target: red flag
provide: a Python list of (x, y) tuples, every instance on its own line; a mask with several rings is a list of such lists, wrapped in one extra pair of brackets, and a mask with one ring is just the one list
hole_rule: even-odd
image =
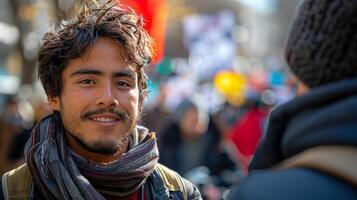
[(168, 9), (167, 5), (166, 0), (117, 0), (125, 5), (127, 5), (135, 10), (136, 12), (144, 17), (145, 26), (144, 27), (149, 34), (154, 40), (156, 44), (155, 55), (153, 59), (153, 63), (157, 63), (164, 55), (165, 36), (166, 28), (166, 24), (168, 16)]

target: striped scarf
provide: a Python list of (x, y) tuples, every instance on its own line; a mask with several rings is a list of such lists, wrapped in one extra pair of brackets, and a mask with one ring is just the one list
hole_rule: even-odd
[[(47, 199), (85, 199), (92, 200), (105, 199), (100, 193), (115, 196), (125, 196), (137, 190), (145, 181), (148, 176), (153, 172), (158, 161), (158, 151), (155, 137), (153, 133), (148, 133), (147, 129), (141, 127), (137, 127), (140, 139), (140, 143), (132, 147), (129, 151), (124, 154), (122, 158), (109, 164), (105, 165), (94, 164), (77, 155), (68, 148), (66, 142), (64, 129), (59, 112), (55, 113), (45, 118), (38, 123), (32, 132), (31, 137), (27, 143), (25, 150), (26, 161), (32, 175), (34, 184), (31, 184), (30, 199), (35, 199), (38, 194)], [(133, 144), (133, 139), (130, 143)]]

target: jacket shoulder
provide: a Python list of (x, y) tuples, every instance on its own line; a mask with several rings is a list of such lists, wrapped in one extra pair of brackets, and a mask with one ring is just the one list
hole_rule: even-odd
[(159, 172), (168, 190), (171, 191), (183, 190), (185, 189), (180, 177), (179, 174), (163, 165), (159, 164), (157, 164), (157, 169)]
[(333, 177), (327, 175), (318, 171), (306, 168), (293, 168), (295, 169), (290, 169), (278, 171), (258, 170), (254, 171), (239, 184), (232, 189), (228, 199), (239, 199), (243, 200), (258, 199), (274, 199), (278, 200), (283, 199), (295, 200), (302, 199), (308, 200), (317, 199), (326, 199), (324, 200), (341, 199), (351, 200), (357, 198), (357, 193), (351, 185)]
[(170, 169), (163, 165), (158, 163), (157, 165), (157, 169), (165, 184), (166, 188), (170, 191), (180, 191), (183, 193), (184, 199), (201, 199), (201, 196), (199, 190), (191, 183), (187, 180), (182, 177), (176, 172)]
[(3, 194), (5, 199), (27, 199), (28, 197), (30, 187), (31, 175), (31, 174), (27, 165), (23, 164), (17, 168), (3, 174), (2, 179), (2, 184)]

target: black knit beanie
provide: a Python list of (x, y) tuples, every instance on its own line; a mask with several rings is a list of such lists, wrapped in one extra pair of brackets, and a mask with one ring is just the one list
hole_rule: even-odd
[(301, 4), (296, 14), (290, 30), (285, 51), (285, 57), (289, 66), (295, 75), (304, 83), (311, 88), (321, 85), (348, 78), (357, 77), (357, 0), (304, 0)]

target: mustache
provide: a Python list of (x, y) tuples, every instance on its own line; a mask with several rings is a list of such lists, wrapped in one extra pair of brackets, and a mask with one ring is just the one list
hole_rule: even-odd
[(113, 114), (121, 121), (127, 122), (131, 119), (130, 118), (126, 112), (117, 109), (111, 108), (107, 109), (100, 109), (92, 111), (88, 111), (83, 114), (83, 118), (89, 118), (93, 116), (94, 115), (104, 114), (109, 113)]

